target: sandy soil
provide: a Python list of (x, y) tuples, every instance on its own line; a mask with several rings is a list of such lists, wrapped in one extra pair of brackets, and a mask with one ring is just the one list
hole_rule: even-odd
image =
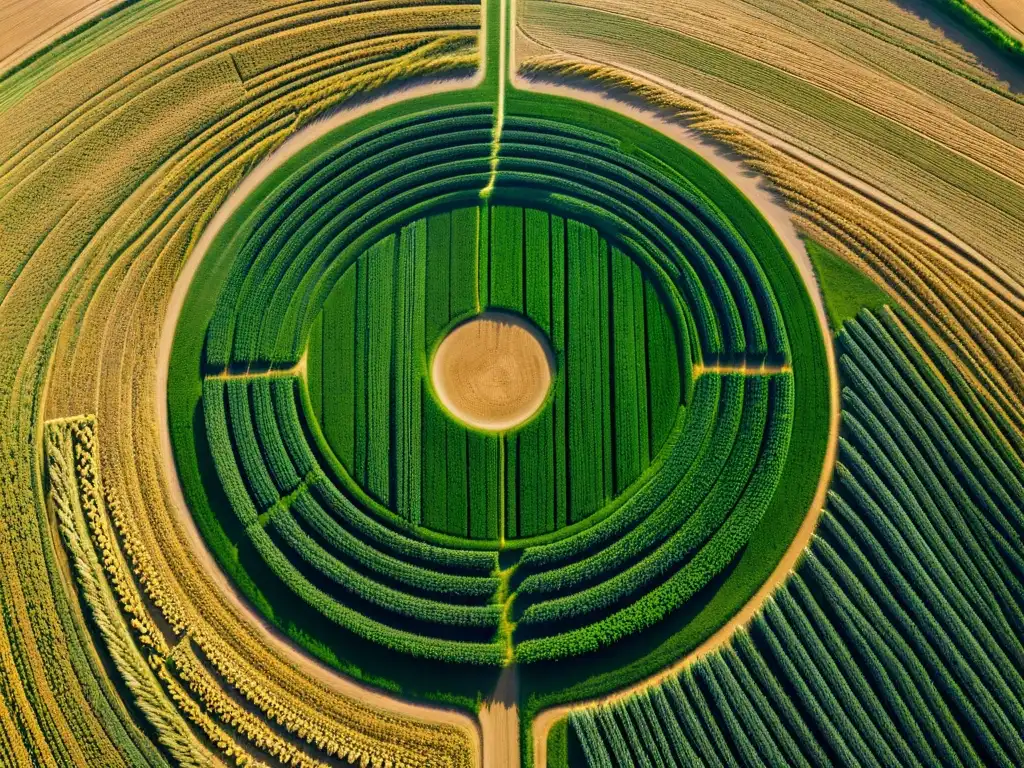
[(190, 546), (209, 581), (235, 611), (261, 634), (267, 644), (299, 670), (343, 695), (371, 707), (427, 722), (449, 724), (466, 732), (474, 746), (478, 764), (482, 762), (480, 727), (476, 719), (466, 713), (449, 708), (413, 703), (390, 695), (352, 679), (327, 666), (303, 650), (271, 624), (249, 603), (222, 571), (198, 530), (187, 505), (174, 460), (170, 436), (167, 391), (169, 362), (174, 334), (189, 286), (217, 233), (257, 186), (286, 161), (310, 143), (337, 127), (367, 113), (401, 101), (440, 92), (473, 87), (480, 82), (482, 74), (469, 78), (457, 78), (430, 82), (419, 86), (395, 89), (378, 99), (370, 100), (333, 114), (298, 131), (253, 170), (230, 195), (207, 227), (179, 275), (171, 296), (163, 323), (157, 355), (156, 399), (157, 411), (156, 415), (162, 449), (160, 458), (177, 518), (190, 541)]
[(1005, 30), (1009, 34), (1024, 41), (1024, 0), (969, 0), (972, 7)]
[(485, 312), (456, 327), (442, 342), (435, 353), (431, 367), (431, 378), (434, 389), (442, 403), (455, 417), (471, 426), (490, 431), (504, 431), (526, 421), (545, 401), (551, 383), (554, 360), (550, 347), (531, 324), (518, 316), (499, 312)]
[(498, 680), (494, 693), (486, 700), (481, 708), (479, 716), (484, 747), (484, 768), (520, 768), (520, 735), (518, 705), (519, 690), (517, 666), (511, 665), (504, 669)]
[(117, 4), (120, 0), (1, 0), (0, 5), (0, 72), (11, 67), (94, 16)]

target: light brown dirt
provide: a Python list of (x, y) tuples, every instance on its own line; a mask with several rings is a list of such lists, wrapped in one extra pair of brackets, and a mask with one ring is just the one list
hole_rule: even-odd
[(532, 325), (518, 316), (497, 312), (485, 312), (458, 326), (446, 336), (435, 353), (431, 367), (432, 384), (441, 403), (458, 419), (473, 427), (489, 431), (504, 431), (522, 423), (535, 413), (545, 400), (551, 383), (554, 360), (549, 346)]
[(120, 0), (3, 0), (0, 4), (0, 72), (4, 71), (96, 15), (117, 4)]
[(1024, 0), (969, 0), (970, 4), (980, 13), (1001, 27), (1009, 34), (1024, 41)]
[(520, 768), (520, 734), (518, 705), (519, 691), (517, 666), (511, 665), (505, 668), (499, 678), (494, 692), (484, 703), (480, 711), (479, 718), (481, 726), (484, 752), (484, 768)]

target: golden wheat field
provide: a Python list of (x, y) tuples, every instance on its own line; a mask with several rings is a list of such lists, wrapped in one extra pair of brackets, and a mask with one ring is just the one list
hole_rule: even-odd
[(942, 0), (0, 0), (0, 699), (0, 766), (459, 766), (485, 768), (1024, 765), (1024, 12), (1016, 2)]

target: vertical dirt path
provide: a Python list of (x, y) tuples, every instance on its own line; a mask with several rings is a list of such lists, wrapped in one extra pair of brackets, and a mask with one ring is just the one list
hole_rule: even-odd
[(479, 715), (482, 737), (484, 761), (484, 768), (520, 768), (520, 723), (518, 702), (519, 692), (518, 667), (514, 664), (505, 667), (499, 678), (494, 692), (483, 704)]

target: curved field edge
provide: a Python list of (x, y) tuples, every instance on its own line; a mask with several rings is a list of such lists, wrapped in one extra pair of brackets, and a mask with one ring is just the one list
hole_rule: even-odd
[[(133, 572), (140, 586), (171, 585), (167, 595), (149, 596), (167, 617), (171, 632), (212, 641), (227, 664), (218, 670), (216, 689), (227, 697), (244, 688), (253, 713), (283, 725), (283, 712), (295, 712), (308, 739), (310, 724), (326, 722), (334, 740), (358, 731), (358, 739), (414, 732), (427, 717), (410, 716), (405, 702), (391, 702), (373, 692), (363, 697), (310, 672), (271, 643), (254, 642), (258, 629), (238, 620), (240, 614), (204, 582), (196, 557), (167, 513), (165, 476), (151, 463), (159, 457), (158, 432), (152, 420), (157, 322), (176, 270), (194, 242), (188, 235), (166, 242), (179, 226), (178, 234), (198, 229), (216, 203), (255, 161), (315, 114), (350, 96), (360, 83), (337, 87), (316, 99), (304, 91), (290, 101), (282, 98), (253, 119), (230, 100), (240, 89), (186, 88), (169, 94), (152, 81), (175, 84), (172, 75), (147, 80), (145, 72), (114, 89), (116, 98), (134, 98), (133, 109), (114, 111), (107, 93), (88, 104), (82, 94), (93, 82), (56, 76), (27, 97), (58, 114), (50, 121), (27, 119), (26, 102), (0, 117), (13, 130), (4, 132), (11, 156), (4, 161), (4, 298), (0, 310), (9, 342), (3, 353), (3, 410), (8, 417), (0, 437), (12, 468), (4, 485), (4, 587), (0, 590), (7, 633), (3, 633), (3, 764), (120, 765), (137, 763), (133, 741), (140, 736), (135, 705), (82, 617), (83, 611), (44, 500), (45, 483), (40, 469), (42, 424), (46, 417), (98, 412), (104, 435), (100, 446), (112, 492), (122, 501), (122, 520), (146, 532), (121, 544), (139, 558), (150, 556), (161, 565)], [(101, 77), (134, 74), (132, 56), (124, 56), (132, 41), (115, 40), (116, 52), (73, 67)], [(63, 219), (65, 225), (43, 236), (38, 231), (53, 226), (37, 194), (68, 194), (76, 199), (80, 214)], [(132, 163), (112, 161), (90, 141), (118, 134), (127, 122), (134, 132), (120, 133), (117, 146), (132, 156)], [(57, 136), (62, 152), (36, 151), (16, 143), (37, 129), (43, 145)], [(179, 36), (170, 36), (165, 56), (153, 69), (178, 65)], [(35, 190), (31, 215), (23, 215), (12, 187)], [(213, 17), (241, 10), (241, 22), (257, 25), (250, 8), (205, 7)], [(70, 131), (60, 97), (73, 103), (66, 109), (80, 109)], [(303, 97), (310, 111), (281, 117)], [(401, 71), (407, 77), (431, 70), (420, 62)], [(181, 22), (172, 26), (184, 38), (198, 29)], [(94, 228), (118, 229), (116, 245)], [(48, 212), (63, 218), (62, 204), (54, 201)], [(464, 45), (463, 68), (476, 63)], [(18, 239), (34, 241), (26, 250), (11, 244)], [(144, 135), (155, 122), (160, 141)], [(391, 80), (389, 72), (377, 72), (376, 83)], [(210, 632), (210, 626), (232, 625), (230, 631)], [(127, 355), (116, 348), (131, 336)], [(206, 99), (197, 111), (189, 96)], [(131, 404), (117, 396), (131, 389)], [(128, 53), (145, 55), (144, 43)]]
[[(0, 66), (0, 111), (9, 108), (34, 86), (158, 13), (181, 0), (96, 0), (74, 14), (59, 21), (57, 27), (70, 30), (62, 33), (50, 26), (5, 59), (9, 66)], [(28, 47), (41, 42), (41, 46), (29, 52)]]
[[(762, 524), (761, 533), (771, 529), (785, 542), (764, 536), (743, 555), (720, 598), (701, 614), (700, 623), (690, 625), (694, 645), (720, 626), (739, 607), (777, 563), (788, 541), (800, 526), (815, 490), (827, 439), (828, 409), (828, 377), (813, 375), (813, 371), (827, 371), (823, 341), (815, 317), (812, 303), (787, 252), (766, 224), (757, 224), (753, 235), (758, 241), (754, 250), (772, 253), (764, 267), (771, 273), (776, 265), (786, 265), (771, 283), (787, 300), (782, 301), (792, 344), (799, 349), (794, 354), (807, 360), (805, 374), (798, 379), (798, 411), (810, 416), (794, 425), (794, 435), (812, 449), (800, 453), (808, 463), (791, 453), (785, 478), (805, 476), (809, 465), (812, 481), (784, 482), (790, 499), (786, 500), (777, 495), (766, 517), (775, 521), (773, 525)], [(193, 437), (192, 428), (195, 405), (200, 395), (198, 375), (203, 336), (214, 288), (229, 266), (204, 260), (190, 288), (187, 311), (175, 338), (168, 384), (169, 403), (192, 403), (177, 406), (170, 416), (172, 437), (184, 487), (199, 500), (188, 498), (201, 529), (218, 558), (254, 604), (265, 610), (270, 604), (249, 578), (211, 508), (196, 467), (185, 468), (190, 453), (178, 453)], [(680, 163), (722, 212), (737, 213), (740, 230), (752, 227), (761, 216), (743, 194), (696, 155), (633, 121), (613, 116), (592, 106), (525, 94), (510, 95), (506, 105), (510, 113), (531, 114), (530, 105), (548, 115), (551, 104), (558, 102), (571, 123), (581, 119), (620, 120), (619, 126), (629, 137), (628, 144)], [(264, 195), (292, 171), (318, 155), (330, 143), (344, 140), (375, 119), (367, 117), (352, 123), (306, 147), (274, 172), (217, 233), (213, 248), (245, 236), (248, 218)], [(381, 120), (457, 102), (461, 95), (453, 95), (396, 106), (374, 116)], [(649, 661), (644, 670), (675, 658), (666, 643), (662, 647), (666, 660)], [(476, 702), (467, 690), (458, 703), (472, 707)], [(302, 644), (308, 644), (308, 639), (297, 632), (290, 633)], [(318, 652), (327, 663), (345, 662)], [(792, 499), (797, 499), (802, 512), (793, 513)], [(472, 103), (471, 93), (460, 97)], [(770, 564), (758, 565), (765, 556)]]
[[(666, 765), (706, 751), (714, 732), (683, 726), (696, 709), (705, 711), (720, 730), (721, 757), (729, 764), (758, 765), (757, 753), (773, 764), (848, 765), (864, 763), (1009, 765), (1019, 762), (1024, 751), (1019, 725), (1024, 722), (1021, 633), (1024, 603), (1020, 588), (1020, 496), (1024, 467), (993, 423), (983, 417), (982, 394), (974, 392), (922, 329), (904, 313), (885, 308), (877, 312), (861, 311), (838, 335), (844, 381), (841, 454), (822, 524), (805, 558), (760, 615), (725, 647), (703, 658), (675, 678), (624, 701), (572, 715), (573, 739), (561, 723), (549, 741), (558, 765), (603, 765), (663, 753)], [(629, 720), (652, 726), (641, 741)]]
[[(992, 407), (1019, 432), (1024, 426), (1019, 419), (1023, 372), (1020, 366), (1021, 287), (1000, 264), (1015, 272), (1018, 263), (1007, 238), (993, 238), (988, 217), (964, 217), (964, 212), (978, 201), (948, 206), (963, 191), (954, 185), (936, 193), (932, 184), (905, 186), (913, 179), (930, 178), (932, 164), (946, 168), (945, 160), (923, 164), (924, 174), (903, 172), (886, 162), (882, 178), (859, 165), (863, 155), (831, 136), (841, 125), (810, 133), (779, 121), (777, 113), (761, 100), (732, 99), (696, 69), (693, 80), (659, 68), (642, 71), (643, 62), (620, 64), (617, 54), (588, 50), (585, 45), (573, 55), (551, 52), (532, 39), (532, 55), (522, 68), (544, 79), (588, 80), (628, 101), (641, 96), (740, 153), (751, 168), (765, 175), (784, 196), (804, 230), (871, 275), (935, 334), (969, 379), (994, 393)], [(911, 72), (906, 79), (921, 91), (930, 92), (932, 80), (958, 88), (957, 111), (973, 116), (983, 102), (1006, 113), (1008, 121), (1019, 122), (1017, 97), (988, 87), (958, 66), (951, 68), (928, 53), (891, 48), (890, 59)], [(926, 126), (918, 124), (913, 128), (932, 137), (925, 144), (943, 157), (969, 151), (958, 143), (962, 135), (933, 130), (946, 122), (933, 120)], [(975, 170), (987, 178), (1011, 173), (1024, 165), (986, 162)], [(997, 140), (975, 143), (981, 147), (999, 144), (1000, 128), (989, 125), (985, 134)], [(932, 97), (924, 115), (944, 108)], [(747, 48), (745, 58), (759, 59), (760, 47)], [(1013, 238), (1023, 231), (1015, 220), (1007, 228)], [(1018, 199), (1019, 187), (1008, 187), (1007, 198)], [(989, 194), (998, 184), (986, 182), (980, 190)], [(900, 11), (898, 22), (914, 18)], [(817, 120), (819, 108), (806, 115)], [(909, 89), (893, 80), (894, 89)]]
[[(681, 627), (678, 614), (643, 634), (642, 640), (617, 644), (613, 649), (575, 662), (569, 661), (520, 667), (523, 702), (523, 745), (530, 751), (529, 723), (543, 709), (621, 689), (654, 674), (698, 646), (731, 618), (758, 590), (778, 564), (809, 513), (820, 482), (828, 446), (831, 403), (830, 363), (814, 303), (788, 251), (751, 201), (706, 160), (674, 140), (627, 117), (579, 101), (512, 90), (505, 98), (508, 114), (543, 115), (569, 120), (601, 119), (603, 127), (614, 125), (626, 152), (663, 159), (663, 168), (677, 168), (705, 194), (741, 232), (759, 238), (753, 246), (779, 301), (791, 345), (796, 391), (792, 444), (802, 448), (791, 450), (778, 490), (747, 547), (726, 573), (681, 611), (686, 617)], [(602, 655), (608, 668), (601, 669)]]
[[(354, 637), (345, 639), (359, 647), (359, 657), (347, 659), (344, 641), (340, 648), (313, 638), (301, 624), (278, 614), (288, 600), (277, 603), (265, 595), (229, 535), (215, 509), (228, 509), (228, 502), (217, 494), (222, 493), (211, 463), (196, 456), (196, 445), (205, 446), (205, 428), (201, 412), (202, 386), (202, 354), (206, 329), (214, 310), (216, 297), (232, 263), (227, 259), (217, 259), (216, 254), (232, 251), (224, 246), (235, 238), (244, 239), (249, 218), (266, 195), (297, 169), (316, 158), (326, 148), (343, 141), (378, 122), (475, 99), (470, 93), (443, 93), (388, 106), (345, 123), (297, 151), (270, 174), (236, 209), (215, 236), (189, 283), (188, 292), (173, 337), (167, 381), (166, 401), (173, 458), (189, 510), (203, 539), (225, 573), (247, 599), (265, 617), (295, 643), (321, 661), (357, 679), (413, 699), (445, 702), (475, 712), (484, 680), (455, 693), (445, 692), (440, 680), (425, 681), (421, 665), (402, 655), (384, 652), (371, 643)], [(309, 422), (317, 445), (324, 439), (315, 420)], [(302, 386), (304, 407), (307, 395)], [(254, 560), (258, 577), (259, 560)]]

